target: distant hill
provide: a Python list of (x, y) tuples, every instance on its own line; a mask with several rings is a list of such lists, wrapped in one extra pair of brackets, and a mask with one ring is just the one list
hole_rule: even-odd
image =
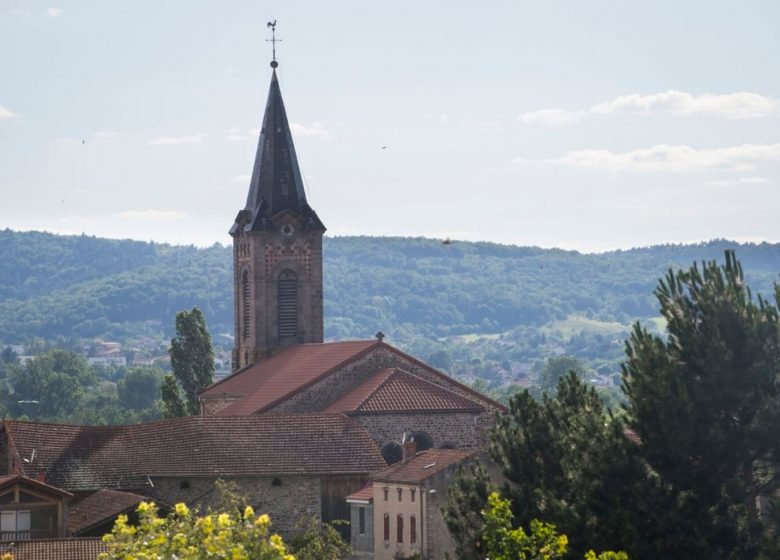
[[(367, 338), (382, 329), (389, 340), (422, 356), (443, 360), (439, 367), (454, 367), (451, 360), (468, 360), (468, 347), (510, 375), (516, 365), (569, 349), (565, 345), (584, 331), (606, 337), (604, 325), (626, 326), (636, 319), (648, 320), (658, 315), (653, 290), (659, 277), (671, 267), (687, 267), (694, 261), (722, 259), (725, 249), (735, 249), (754, 291), (769, 295), (780, 271), (780, 244), (739, 244), (724, 240), (692, 245), (667, 245), (598, 254), (583, 254), (573, 251), (464, 242), (449, 244), (422, 238), (337, 237), (324, 239), (326, 337), (330, 339)], [(38, 232), (0, 230), (0, 340), (6, 343), (22, 341), (28, 337), (56, 338), (104, 336), (121, 340), (153, 331), (170, 337), (176, 311), (198, 305), (204, 312), (212, 333), (232, 332), (231, 249), (218, 245), (205, 249), (125, 240), (111, 240), (85, 236), (61, 236)], [(615, 359), (614, 348), (602, 356), (604, 360)], [(551, 344), (548, 338), (556, 333), (560, 342)]]

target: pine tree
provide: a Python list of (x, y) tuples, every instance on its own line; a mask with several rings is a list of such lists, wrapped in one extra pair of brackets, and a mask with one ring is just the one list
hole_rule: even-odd
[(161, 396), (163, 404), (165, 418), (172, 418), (187, 416), (187, 410), (179, 388), (174, 375), (165, 375), (161, 389)]
[[(701, 549), (696, 553), (711, 558), (754, 558), (760, 551), (770, 528), (759, 520), (758, 498), (774, 494), (780, 486), (777, 468), (780, 463), (780, 383), (780, 322), (777, 308), (760, 297), (755, 301), (745, 283), (742, 268), (732, 252), (727, 252), (724, 267), (712, 261), (677, 273), (670, 271), (655, 292), (667, 323), (668, 336), (665, 340), (636, 325), (627, 344), (628, 359), (623, 370), (630, 428), (642, 439), (642, 455), (658, 475), (676, 491), (678, 508), (688, 520), (689, 530), (700, 535)], [(775, 301), (780, 305), (780, 288), (776, 287)]]

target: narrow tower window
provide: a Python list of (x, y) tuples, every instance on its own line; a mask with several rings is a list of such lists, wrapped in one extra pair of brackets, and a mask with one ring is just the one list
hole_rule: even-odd
[(242, 275), (242, 283), (241, 287), (242, 293), (243, 319), (243, 338), (248, 339), (250, 335), (251, 316), (250, 318), (251, 310), (250, 285), (249, 278), (249, 271), (245, 269)]
[(294, 271), (286, 270), (280, 273), (278, 284), (278, 334), (279, 338), (296, 337), (298, 329), (297, 294), (297, 277)]

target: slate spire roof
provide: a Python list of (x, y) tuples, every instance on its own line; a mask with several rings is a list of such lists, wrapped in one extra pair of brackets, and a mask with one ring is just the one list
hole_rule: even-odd
[(264, 115), (245, 209), (239, 213), (230, 233), (235, 235), (242, 229), (246, 231), (258, 231), (270, 229), (272, 225), (270, 218), (283, 211), (288, 210), (299, 214), (303, 219), (303, 228), (318, 231), (325, 231), (324, 226), (314, 211), (307, 203), (304, 186), (286, 113), (275, 69), (274, 68)]

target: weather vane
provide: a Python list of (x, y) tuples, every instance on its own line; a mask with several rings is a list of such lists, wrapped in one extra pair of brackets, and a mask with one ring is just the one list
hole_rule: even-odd
[(276, 59), (275, 48), (276, 42), (280, 42), (283, 40), (275, 38), (275, 34), (276, 20), (267, 22), (267, 27), (271, 29), (272, 33), (272, 39), (266, 39), (267, 42), (272, 42), (272, 52), (273, 56), (272, 58), (272, 62), (270, 63), (271, 67), (275, 69), (278, 65)]

